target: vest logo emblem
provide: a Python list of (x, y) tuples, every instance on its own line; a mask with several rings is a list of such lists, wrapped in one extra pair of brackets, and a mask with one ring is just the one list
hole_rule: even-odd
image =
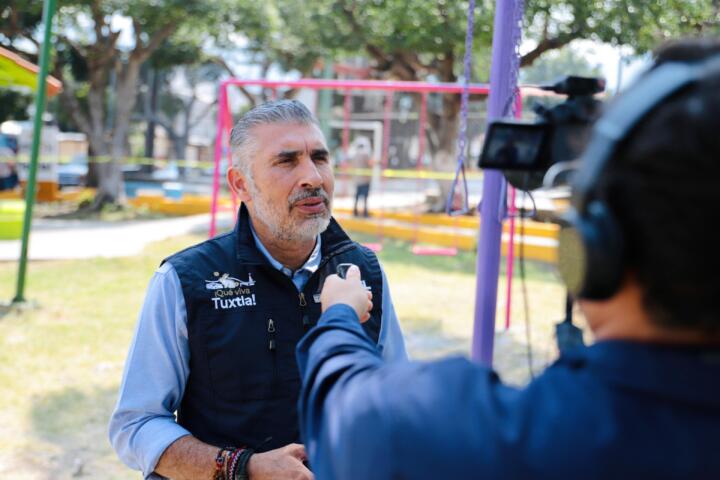
[(205, 280), (205, 288), (214, 292), (211, 298), (214, 308), (224, 310), (256, 305), (255, 294), (251, 292), (250, 288), (256, 284), (251, 274), (248, 274), (248, 280), (246, 281), (233, 277), (226, 273), (222, 274), (214, 271), (213, 276), (217, 278), (210, 280)]
[(205, 280), (206, 284), (206, 288), (210, 290), (229, 289), (240, 287), (250, 287), (255, 285), (255, 281), (253, 279), (251, 274), (248, 274), (249, 278), (246, 282), (230, 276), (226, 273), (220, 276), (219, 272), (214, 272), (214, 276), (219, 278), (212, 280)]

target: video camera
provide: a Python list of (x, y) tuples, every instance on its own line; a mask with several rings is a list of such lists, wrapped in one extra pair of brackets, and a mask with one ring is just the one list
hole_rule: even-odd
[(532, 190), (542, 187), (546, 171), (557, 163), (577, 160), (589, 139), (592, 125), (599, 116), (601, 102), (593, 96), (605, 90), (605, 79), (568, 76), (552, 85), (539, 87), (543, 90), (567, 96), (565, 101), (550, 108), (537, 104), (532, 108), (539, 118), (535, 122), (504, 120), (492, 122), (489, 126), (478, 165), (482, 169), (500, 169), (510, 184), (520, 190)]

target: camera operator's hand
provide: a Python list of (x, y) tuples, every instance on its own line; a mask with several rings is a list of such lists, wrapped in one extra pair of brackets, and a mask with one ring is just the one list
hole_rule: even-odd
[(348, 269), (345, 279), (341, 279), (338, 275), (331, 275), (326, 278), (321, 294), (321, 306), (323, 312), (335, 304), (344, 304), (348, 305), (354, 309), (360, 319), (361, 323), (367, 321), (370, 317), (370, 311), (372, 308), (372, 293), (366, 290), (361, 282), (360, 269), (354, 265)]

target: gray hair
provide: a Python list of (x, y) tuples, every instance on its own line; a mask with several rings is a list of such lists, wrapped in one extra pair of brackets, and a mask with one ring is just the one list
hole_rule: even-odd
[(253, 152), (255, 147), (251, 132), (253, 128), (261, 125), (283, 123), (289, 123), (310, 124), (320, 126), (318, 121), (304, 104), (296, 100), (279, 100), (258, 105), (244, 114), (232, 129), (230, 140), (233, 166), (241, 169), (245, 176), (252, 180), (249, 153)]

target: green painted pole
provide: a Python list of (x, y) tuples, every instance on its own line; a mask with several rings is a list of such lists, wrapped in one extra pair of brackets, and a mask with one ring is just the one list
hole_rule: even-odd
[(40, 71), (37, 85), (31, 155), (26, 186), (26, 203), (22, 235), (21, 253), (18, 272), (16, 293), (12, 303), (21, 303), (25, 301), (24, 294), (26, 270), (27, 266), (28, 246), (32, 220), (32, 214), (36, 190), (36, 180), (42, 128), (42, 120), (45, 109), (47, 87), (46, 82), (47, 81), (53, 17), (55, 12), (56, 0), (44, 0), (43, 15), (43, 24), (44, 34), (40, 57)]

